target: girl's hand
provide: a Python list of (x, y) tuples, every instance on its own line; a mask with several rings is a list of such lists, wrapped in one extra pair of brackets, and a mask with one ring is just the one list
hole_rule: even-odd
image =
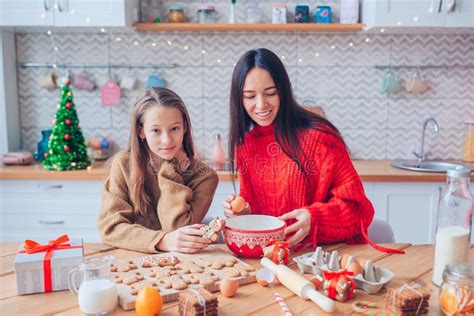
[(180, 171), (185, 171), (190, 165), (190, 160), (183, 148), (182, 148), (176, 153), (175, 158), (177, 161), (178, 167)]
[(227, 217), (232, 217), (240, 215), (244, 215), (251, 214), (251, 209), (248, 203), (246, 203), (245, 207), (242, 211), (238, 213), (234, 213), (232, 210), (231, 204), (230, 204), (235, 198), (235, 196), (231, 194), (232, 195), (229, 195), (228, 199), (223, 202), (224, 211), (224, 215)]
[(306, 209), (296, 209), (277, 218), (283, 220), (287, 220), (292, 219), (297, 220), (292, 224), (285, 228), (284, 235), (295, 232), (287, 241), (290, 247), (294, 246), (303, 240), (307, 236), (310, 231), (311, 225), (311, 217), (310, 212)]
[(157, 250), (164, 251), (175, 251), (185, 253), (195, 253), (207, 247), (212, 241), (208, 239), (203, 237), (202, 238), (203, 232), (199, 229), (205, 225), (202, 224), (195, 224), (191, 225), (185, 226), (166, 234), (161, 240), (155, 247)]

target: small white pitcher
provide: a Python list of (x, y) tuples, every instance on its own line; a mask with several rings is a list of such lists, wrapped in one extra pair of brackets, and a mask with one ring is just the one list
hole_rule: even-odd
[[(115, 258), (113, 257), (99, 257), (87, 260), (79, 266), (70, 271), (69, 276), (69, 287), (72, 292), (78, 296), (79, 306), (81, 312), (88, 314), (99, 315), (109, 313), (115, 310), (118, 300), (117, 290), (115, 284), (111, 278), (110, 269), (110, 265)], [(78, 289), (76, 280), (78, 274), (82, 274), (82, 281)]]

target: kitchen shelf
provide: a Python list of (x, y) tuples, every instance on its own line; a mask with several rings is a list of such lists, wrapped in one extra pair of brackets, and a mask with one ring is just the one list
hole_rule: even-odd
[(263, 23), (247, 24), (243, 23), (239, 24), (214, 23), (212, 24), (189, 23), (135, 23), (134, 26), (137, 31), (169, 31), (196, 32), (282, 32), (357, 32), (362, 30), (365, 25), (361, 23), (357, 24), (349, 24), (331, 23), (327, 24), (307, 23), (297, 23), (279, 24)]

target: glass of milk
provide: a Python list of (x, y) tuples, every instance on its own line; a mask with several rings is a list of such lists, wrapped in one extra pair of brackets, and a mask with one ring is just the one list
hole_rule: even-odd
[[(110, 265), (114, 259), (113, 257), (100, 257), (96, 258), (92, 258), (86, 261), (79, 266), (70, 271), (69, 276), (69, 287), (72, 292), (78, 296), (79, 306), (82, 313), (89, 314), (106, 314), (115, 310), (118, 300), (117, 290), (115, 284), (112, 280), (110, 270)], [(77, 279), (82, 279), (79, 288), (77, 286)]]
[(446, 189), (441, 193), (438, 210), (438, 214), (437, 227), (435, 241), (435, 255), (432, 282), (439, 286), (442, 282), (443, 271), (448, 264), (455, 264), (461, 262), (466, 262), (468, 258), (469, 240), (471, 232), (471, 221), (472, 215), (473, 199), (469, 189), (469, 182), (471, 174), (471, 170), (465, 166), (460, 166), (447, 172), (448, 180)]

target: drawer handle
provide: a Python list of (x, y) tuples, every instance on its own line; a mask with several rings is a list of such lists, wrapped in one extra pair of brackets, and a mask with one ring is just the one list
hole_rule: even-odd
[(38, 186), (39, 188), (44, 190), (57, 189), (61, 189), (64, 187), (61, 185), (52, 185), (38, 184)]
[(39, 224), (44, 225), (59, 225), (64, 224), (64, 221), (49, 221), (39, 220)]

